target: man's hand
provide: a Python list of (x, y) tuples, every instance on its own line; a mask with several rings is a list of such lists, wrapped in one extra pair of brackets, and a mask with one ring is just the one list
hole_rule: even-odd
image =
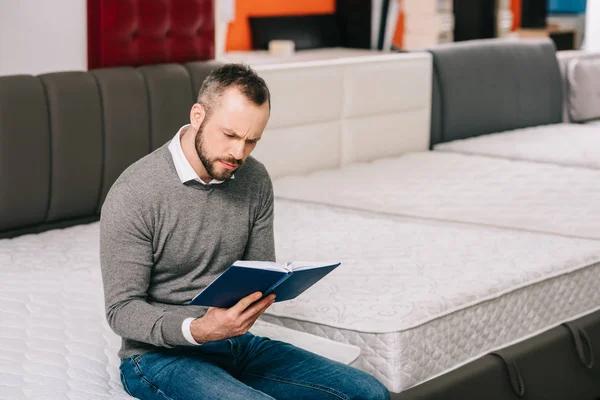
[(275, 300), (274, 293), (261, 300), (262, 295), (259, 291), (242, 299), (235, 305), (229, 309), (210, 307), (204, 316), (193, 321), (190, 328), (193, 338), (199, 343), (221, 340), (241, 335), (246, 333), (258, 318)]

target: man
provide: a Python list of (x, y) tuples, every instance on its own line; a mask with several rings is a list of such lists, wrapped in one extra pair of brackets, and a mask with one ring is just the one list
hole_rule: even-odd
[(128, 393), (142, 399), (374, 399), (388, 399), (390, 394), (376, 379), (360, 371), (281, 342), (254, 336), (248, 332), (255, 321), (274, 301), (273, 295), (261, 299), (261, 293), (253, 293), (229, 309), (209, 308), (185, 305), (237, 259), (275, 261), (273, 230), (273, 193), (271, 181), (263, 165), (249, 156), (261, 138), (270, 114), (270, 95), (265, 82), (248, 67), (230, 64), (213, 71), (204, 82), (190, 114), (190, 124), (183, 127), (169, 143), (130, 166), (113, 185), (102, 208), (100, 248), (107, 317), (111, 328), (123, 338), (120, 351), (122, 384)]

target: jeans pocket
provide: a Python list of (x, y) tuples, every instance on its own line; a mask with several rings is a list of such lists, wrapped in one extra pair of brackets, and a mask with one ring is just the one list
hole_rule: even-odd
[(132, 360), (134, 364), (139, 364), (144, 356), (146, 354), (141, 354), (133, 356), (130, 359)]

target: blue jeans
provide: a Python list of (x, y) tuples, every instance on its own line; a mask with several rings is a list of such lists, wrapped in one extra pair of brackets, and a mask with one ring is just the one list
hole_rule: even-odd
[(198, 347), (187, 347), (147, 353), (122, 360), (120, 368), (123, 386), (129, 394), (140, 399), (175, 399), (190, 400), (199, 399), (234, 400), (279, 399), (348, 400), (352, 399), (379, 400), (389, 399), (389, 392), (377, 379), (359, 370), (303, 350), (286, 343), (248, 334), (220, 341), (207, 343)]

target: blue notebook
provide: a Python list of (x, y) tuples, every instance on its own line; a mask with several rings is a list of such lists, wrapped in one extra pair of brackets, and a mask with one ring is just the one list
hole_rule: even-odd
[(230, 308), (243, 298), (255, 292), (262, 292), (264, 297), (275, 292), (277, 302), (293, 299), (309, 288), (341, 264), (338, 263), (293, 262), (283, 264), (279, 263), (255, 261), (237, 261), (222, 274), (191, 300), (190, 305), (209, 306), (223, 308)]

